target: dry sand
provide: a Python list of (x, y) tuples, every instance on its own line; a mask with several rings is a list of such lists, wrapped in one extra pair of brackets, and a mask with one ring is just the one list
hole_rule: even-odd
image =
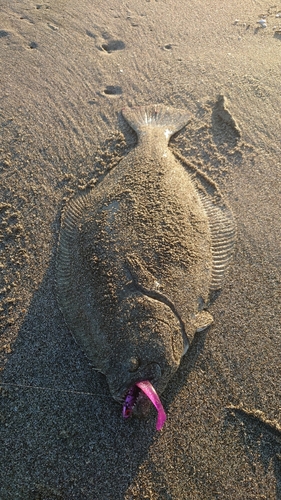
[[(1, 294), (2, 388), (1, 407), (0, 500), (161, 499), (281, 499), (281, 449), (280, 240), (281, 34), (277, 31), (281, 24), (281, 3), (273, 7), (266, 1), (164, 0), (50, 1), (41, 4), (28, 0), (20, 1), (2, 0), (0, 21), (1, 69)], [(65, 325), (54, 296), (54, 257), (59, 228), (59, 217), (64, 200), (88, 182), (94, 183), (135, 145), (136, 137), (123, 121), (119, 112), (123, 105), (161, 103), (189, 110), (195, 118), (171, 143), (190, 164), (199, 167), (216, 181), (232, 207), (237, 224), (237, 244), (233, 263), (224, 289), (210, 309), (216, 322), (208, 331), (198, 336), (162, 399), (168, 414), (167, 424), (159, 434), (155, 430), (155, 420), (123, 422), (120, 407), (111, 399), (104, 377), (93, 371)], [(229, 113), (223, 110), (219, 95), (227, 97)], [(261, 28), (257, 23), (263, 14), (267, 18), (267, 28)], [(241, 130), (240, 138), (235, 122)]]

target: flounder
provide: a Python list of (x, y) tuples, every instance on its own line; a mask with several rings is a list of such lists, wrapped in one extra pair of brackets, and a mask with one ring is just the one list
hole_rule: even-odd
[[(62, 213), (57, 259), (57, 294), (60, 307), (72, 333), (96, 369), (105, 375), (113, 398), (122, 403), (138, 382), (149, 381), (160, 395), (176, 371), (195, 333), (209, 326), (214, 319), (207, 311), (211, 291), (219, 289), (232, 254), (235, 235), (235, 229), (232, 214), (219, 192), (204, 174), (196, 173), (193, 177), (175, 157), (168, 147), (169, 138), (189, 122), (190, 116), (185, 111), (159, 105), (123, 109), (123, 117), (138, 134), (138, 144), (96, 187), (84, 192), (70, 201)], [(140, 408), (145, 397), (142, 392), (130, 405)], [(209, 182), (211, 190), (205, 189)]]

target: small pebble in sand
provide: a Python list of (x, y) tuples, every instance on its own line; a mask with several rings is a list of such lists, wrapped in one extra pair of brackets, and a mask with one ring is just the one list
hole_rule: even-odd
[(266, 28), (267, 26), (266, 19), (263, 18), (261, 19), (256, 23), (261, 24), (259, 25), (263, 28)]

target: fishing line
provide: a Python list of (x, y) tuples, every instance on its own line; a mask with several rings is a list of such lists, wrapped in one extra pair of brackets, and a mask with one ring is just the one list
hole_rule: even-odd
[(79, 391), (74, 390), (70, 390), (55, 388), (46, 387), (30, 385), (20, 384), (10, 383), (0, 382), (0, 389), (3, 387), (15, 387), (27, 389), (33, 389), (49, 391), (58, 392), (68, 393), (80, 395), (93, 396), (97, 396), (95, 395), (106, 397), (100, 393), (94, 393)]

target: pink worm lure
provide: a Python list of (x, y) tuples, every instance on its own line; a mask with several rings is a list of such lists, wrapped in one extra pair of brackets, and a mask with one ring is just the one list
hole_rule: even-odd
[(157, 410), (158, 414), (156, 425), (156, 430), (161, 430), (166, 420), (166, 414), (157, 392), (149, 381), (141, 381), (136, 383), (136, 385), (131, 388), (126, 396), (125, 401), (123, 407), (123, 417), (127, 418), (131, 415), (133, 406), (135, 402), (136, 398), (136, 391), (135, 387), (137, 387), (142, 390), (151, 401)]

